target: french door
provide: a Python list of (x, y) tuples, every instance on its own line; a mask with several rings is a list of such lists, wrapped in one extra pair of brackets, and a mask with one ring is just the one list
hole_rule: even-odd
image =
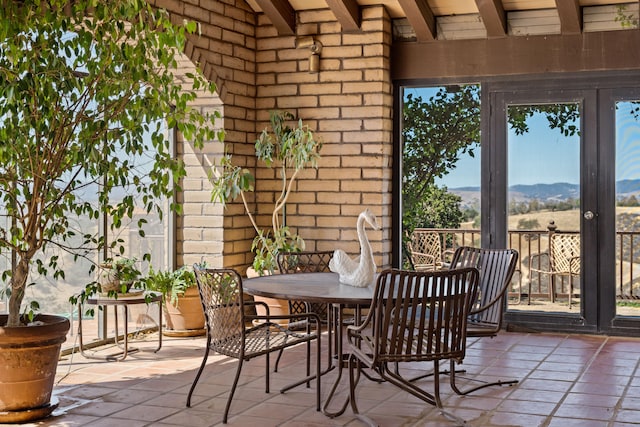
[(517, 273), (520, 284), (517, 303), (510, 302), (506, 315), (508, 325), (533, 329), (624, 334), (637, 334), (640, 329), (640, 235), (640, 86), (638, 76), (620, 76), (541, 79), (507, 83), (495, 82), (483, 85), (482, 213), (483, 247), (506, 247), (514, 234), (520, 237), (520, 267)]

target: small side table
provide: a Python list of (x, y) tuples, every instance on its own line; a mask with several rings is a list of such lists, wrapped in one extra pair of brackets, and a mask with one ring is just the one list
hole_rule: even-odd
[[(106, 313), (106, 307), (110, 306), (114, 306), (115, 332), (115, 344), (123, 350), (107, 356), (96, 356), (85, 354), (85, 349), (83, 341), (82, 326), (83, 303), (78, 303), (79, 313), (78, 334), (80, 351), (83, 357), (93, 359), (117, 361), (122, 361), (126, 358), (128, 354), (140, 350), (136, 348), (129, 348), (128, 333), (128, 307), (131, 305), (153, 303), (157, 303), (159, 310), (158, 335), (158, 345), (154, 352), (159, 351), (162, 345), (162, 294), (158, 292), (146, 291), (138, 295), (126, 296), (120, 296), (117, 298), (99, 295), (95, 295), (87, 299), (85, 304), (103, 306)], [(118, 313), (118, 306), (123, 307), (124, 317), (124, 335), (122, 345), (119, 340)]]

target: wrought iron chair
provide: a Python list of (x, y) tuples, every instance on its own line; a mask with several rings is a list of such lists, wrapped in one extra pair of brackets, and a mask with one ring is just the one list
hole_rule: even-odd
[[(281, 274), (289, 274), (319, 272), (329, 272), (329, 263), (333, 255), (333, 251), (304, 251), (300, 252), (282, 252), (278, 253), (277, 260), (279, 270)], [(296, 314), (308, 312), (316, 313), (320, 317), (321, 321), (326, 322), (328, 311), (327, 304), (313, 303), (297, 300), (288, 300), (289, 314)], [(297, 322), (293, 322), (288, 325), (290, 329), (300, 329), (306, 327), (304, 320)], [(275, 363), (274, 372), (277, 372), (280, 361), (284, 348), (279, 353)]]
[[(370, 420), (360, 415), (356, 401), (356, 389), (363, 366), (372, 369), (384, 380), (439, 408), (444, 415), (462, 423), (459, 417), (444, 411), (440, 397), (439, 382), (439, 362), (443, 360), (462, 361), (464, 357), (468, 314), (477, 291), (479, 275), (477, 268), (465, 268), (456, 270), (422, 271), (385, 270), (379, 274), (371, 307), (363, 324), (359, 326), (347, 326), (347, 337), (351, 353), (349, 361), (350, 393), (350, 403), (354, 413), (367, 422), (373, 424)], [(434, 393), (427, 392), (399, 374), (398, 369), (390, 370), (390, 365), (418, 361), (432, 361), (434, 365)]]
[[(280, 273), (283, 274), (308, 273), (313, 272), (329, 272), (329, 263), (333, 256), (333, 251), (305, 251), (301, 252), (283, 252), (278, 254), (277, 261)], [(319, 315), (323, 321), (326, 321), (327, 313), (327, 304), (311, 303), (301, 301), (289, 300), (289, 306), (290, 314), (306, 312), (313, 312)]]
[(440, 236), (438, 232), (416, 229), (411, 234), (407, 245), (413, 266), (416, 271), (422, 271), (437, 270), (443, 267), (442, 258), (442, 253)]
[[(277, 261), (279, 268), (280, 274), (312, 273), (313, 272), (330, 272), (329, 263), (333, 256), (334, 251), (304, 251), (300, 252), (282, 252), (278, 254)], [(330, 314), (330, 304), (315, 303), (293, 300), (289, 300), (289, 306), (290, 314), (306, 312), (313, 312), (319, 315), (323, 323), (326, 323)], [(350, 306), (342, 309), (350, 314), (356, 315), (362, 311), (362, 307)], [(299, 328), (304, 326), (304, 322), (298, 322), (288, 325), (293, 329)], [(283, 351), (280, 351), (275, 364), (274, 372), (277, 372), (279, 364)], [(354, 324), (354, 318), (348, 316), (344, 321), (345, 324)], [(328, 340), (332, 341), (332, 328), (328, 327)], [(329, 352), (328, 358), (334, 357)], [(336, 318), (338, 314), (333, 314)], [(336, 343), (332, 344), (337, 347)], [(330, 343), (329, 349), (332, 348)], [(331, 366), (330, 362), (327, 366)]]
[[(228, 414), (244, 361), (248, 361), (256, 357), (264, 355), (266, 359), (266, 393), (269, 393), (269, 356), (272, 352), (303, 343), (307, 344), (307, 380), (316, 379), (316, 400), (317, 410), (320, 411), (320, 348), (321, 324), (318, 316), (314, 313), (303, 313), (292, 315), (268, 316), (268, 305), (264, 304), (267, 316), (250, 315), (245, 313), (245, 304), (257, 304), (259, 303), (244, 300), (242, 280), (239, 274), (233, 269), (217, 269), (201, 268), (195, 264), (194, 270), (206, 321), (207, 337), (207, 344), (203, 360), (188, 394), (186, 407), (190, 407), (193, 392), (206, 364), (209, 352), (212, 350), (229, 357), (238, 359), (236, 374), (227, 401), (223, 417), (223, 423), (227, 422)], [(273, 321), (277, 319), (288, 319), (294, 321), (306, 320), (306, 327), (304, 331), (293, 331)], [(310, 353), (311, 341), (317, 341), (316, 370), (315, 375), (310, 375)]]
[[(551, 302), (555, 302), (556, 298), (556, 276), (569, 277), (569, 286), (568, 299), (569, 309), (572, 305), (572, 299), (574, 291), (574, 278), (579, 277), (581, 273), (580, 256), (580, 235), (572, 233), (554, 233), (550, 235), (549, 244), (549, 251), (535, 254), (532, 254), (529, 258), (529, 266), (528, 303), (531, 304), (532, 273), (541, 273), (549, 275), (549, 298)], [(547, 265), (549, 269), (545, 269), (545, 264), (541, 261), (546, 257), (548, 261)]]
[[(518, 253), (515, 249), (486, 249), (465, 246), (457, 248), (451, 262), (451, 268), (474, 267), (480, 271), (480, 279), (477, 298), (474, 302), (469, 313), (466, 333), (467, 337), (494, 337), (501, 331), (504, 311), (506, 303), (505, 298), (517, 265)], [(486, 382), (464, 391), (460, 390), (456, 385), (455, 364), (452, 359), (450, 376), (451, 387), (457, 394), (466, 395), (479, 389), (495, 385), (511, 385), (517, 383), (517, 380)]]

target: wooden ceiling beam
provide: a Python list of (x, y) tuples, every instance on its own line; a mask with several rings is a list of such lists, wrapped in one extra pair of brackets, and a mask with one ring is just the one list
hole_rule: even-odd
[(491, 38), (494, 37), (504, 37), (507, 33), (507, 22), (506, 13), (503, 7), (501, 0), (475, 0), (477, 6), (487, 32), (487, 37)]
[(338, 21), (341, 25), (343, 30), (348, 32), (353, 31), (359, 31), (361, 24), (361, 11), (356, 0), (325, 0), (328, 6), (332, 11)]
[(280, 35), (294, 35), (296, 26), (296, 16), (295, 11), (290, 4), (288, 0), (255, 0), (255, 1), (272, 23)]
[(556, 0), (556, 5), (560, 21), (562, 34), (576, 34), (582, 32), (582, 10), (579, 3), (579, 0)]
[(414, 30), (416, 35), (417, 41), (430, 41), (435, 39), (437, 33), (435, 17), (432, 10), (426, 0), (399, 0), (399, 4), (405, 13), (408, 21)]

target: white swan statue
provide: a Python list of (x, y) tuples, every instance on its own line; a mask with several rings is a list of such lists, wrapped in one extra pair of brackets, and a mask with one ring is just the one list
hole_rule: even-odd
[(375, 230), (380, 229), (375, 216), (368, 208), (359, 214), (357, 222), (357, 232), (361, 249), (360, 256), (352, 260), (347, 253), (340, 249), (335, 250), (333, 257), (328, 265), (331, 272), (339, 273), (339, 282), (356, 287), (366, 287), (373, 282), (376, 270), (376, 266), (370, 244), (365, 232), (365, 221)]

